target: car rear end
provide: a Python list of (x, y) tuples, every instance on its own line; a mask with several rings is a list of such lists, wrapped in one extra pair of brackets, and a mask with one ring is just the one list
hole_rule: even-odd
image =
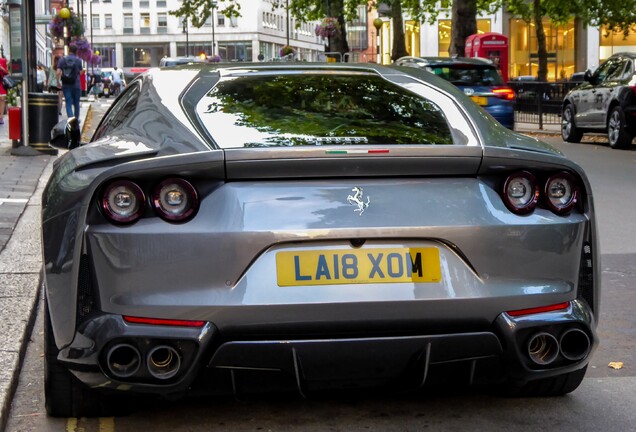
[[(91, 184), (75, 269), (76, 294), (75, 327), (60, 356), (74, 374), (89, 386), (176, 395), (193, 388), (205, 392), (241, 392), (266, 388), (292, 388), (303, 394), (319, 389), (382, 386), (417, 388), (445, 377), (465, 384), (540, 379), (583, 369), (596, 343), (594, 314), (598, 305), (595, 269), (595, 230), (590, 189), (579, 168), (552, 152), (532, 148), (532, 141), (472, 119), (452, 94), (411, 76), (363, 69), (230, 70), (218, 76), (199, 79), (183, 97), (184, 111), (213, 143), (211, 151), (128, 162), (105, 171)], [(45, 231), (63, 228), (61, 219), (47, 221)]]
[(426, 69), (455, 85), (466, 93), (476, 103), (483, 108), (503, 125), (510, 129), (514, 129), (514, 108), (515, 94), (512, 88), (508, 87), (494, 65), (478, 60), (467, 62), (449, 59), (449, 62), (435, 62), (428, 65)]

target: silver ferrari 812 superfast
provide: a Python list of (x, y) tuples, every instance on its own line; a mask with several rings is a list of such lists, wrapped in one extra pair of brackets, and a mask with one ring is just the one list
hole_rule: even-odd
[(103, 117), (90, 141), (64, 153), (57, 161), (43, 197), (42, 229), (45, 294), (46, 408), (52, 416), (102, 416), (120, 413), (138, 395), (176, 396), (291, 390), (308, 397), (322, 390), (376, 388), (382, 391), (427, 388), (443, 383), (501, 389), (504, 394), (550, 396), (572, 392), (581, 382), (597, 342), (596, 329), (600, 298), (598, 242), (590, 185), (582, 169), (545, 143), (507, 130), (454, 86), (422, 70), (365, 64), (272, 63), (194, 64), (148, 71), (130, 83)]

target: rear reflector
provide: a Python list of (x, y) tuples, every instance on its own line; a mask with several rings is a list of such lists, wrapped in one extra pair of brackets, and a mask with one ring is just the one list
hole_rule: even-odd
[(568, 308), (570, 304), (569, 302), (565, 302), (561, 303), (552, 305), (533, 308), (524, 309), (512, 311), (508, 311), (507, 314), (514, 317), (535, 314), (554, 311), (564, 310)]
[(137, 317), (125, 316), (123, 317), (126, 322), (138, 324), (156, 325), (165, 326), (193, 327), (203, 327), (206, 322), (204, 321), (179, 320), (147, 318)]

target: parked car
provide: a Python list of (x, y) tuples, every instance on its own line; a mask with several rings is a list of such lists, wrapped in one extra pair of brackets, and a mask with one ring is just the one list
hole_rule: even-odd
[(634, 62), (636, 58), (636, 53), (619, 53), (613, 55), (597, 68), (595, 72), (586, 71), (584, 78), (586, 82), (571, 90), (565, 97), (562, 107), (562, 136), (565, 141), (572, 142), (580, 142), (585, 132), (607, 132), (610, 147), (618, 149), (626, 149), (631, 147), (632, 140), (636, 134), (636, 95), (634, 88), (636, 81)]
[(478, 58), (452, 57), (417, 57), (407, 56), (399, 59), (394, 63), (398, 66), (414, 67), (426, 70), (452, 83), (464, 91), (474, 101), (505, 126), (510, 129), (514, 129), (514, 109), (515, 93), (504, 81), (495, 66), (490, 60)]
[(207, 59), (203, 59), (199, 57), (191, 56), (181, 56), (179, 57), (165, 57), (160, 60), (160, 67), (165, 67), (176, 66), (184, 64), (193, 63), (208, 63)]
[[(154, 68), (132, 80), (102, 118), (91, 140), (58, 158), (41, 200), (44, 278), (45, 396), (49, 416), (109, 416), (133, 407), (132, 395), (172, 397), (210, 393), (292, 390), (309, 397), (324, 389), (381, 388), (415, 389), (441, 383), (491, 384), (513, 394), (550, 396), (571, 392), (580, 384), (597, 343), (600, 279), (597, 231), (589, 182), (581, 168), (547, 144), (504, 128), (455, 86), (421, 69), (343, 63), (194, 64), (179, 69)], [(76, 147), (79, 131), (75, 124), (60, 130), (77, 132), (57, 145)]]

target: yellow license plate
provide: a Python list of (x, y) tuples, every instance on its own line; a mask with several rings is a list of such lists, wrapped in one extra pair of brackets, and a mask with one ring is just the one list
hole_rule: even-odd
[(439, 250), (433, 247), (426, 248), (377, 248), (369, 249), (278, 252), (276, 256), (277, 282), (279, 286), (386, 283), (431, 282), (437, 282), (441, 281)]
[(488, 103), (488, 99), (487, 97), (479, 96), (471, 96), (471, 99), (476, 103), (481, 106), (486, 106)]

